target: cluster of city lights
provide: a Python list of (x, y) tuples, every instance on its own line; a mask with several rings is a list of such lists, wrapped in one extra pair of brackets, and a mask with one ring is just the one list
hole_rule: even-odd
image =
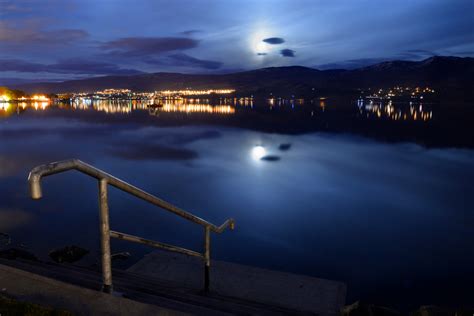
[[(188, 96), (201, 96), (215, 94), (222, 95), (234, 93), (235, 89), (218, 89), (196, 90), (191, 89), (177, 90), (160, 90), (152, 92), (133, 92), (128, 89), (104, 89), (106, 90), (97, 91), (92, 93), (88, 92), (68, 93), (57, 94), (57, 98), (61, 100), (80, 100), (84, 99), (99, 100), (118, 99), (141, 100), (170, 99), (176, 100), (183, 99)], [(201, 102), (198, 98), (196, 102)]]
[(45, 102), (49, 102), (50, 100), (49, 98), (44, 95), (34, 95), (30, 97), (25, 97), (23, 96), (19, 98), (15, 99), (13, 99), (6, 95), (0, 95), (0, 102), (4, 103), (7, 102), (29, 102), (34, 101)]
[(106, 95), (123, 94), (127, 94), (131, 93), (131, 90), (127, 89), (105, 89), (105, 90), (94, 92), (97, 94), (102, 95)]
[(216, 89), (198, 90), (187, 89), (183, 90), (165, 90), (155, 91), (155, 95), (158, 96), (185, 96), (200, 95), (221, 94), (230, 94), (235, 92), (235, 90), (233, 89)]
[(10, 98), (6, 95), (0, 95), (0, 103), (2, 103), (9, 102), (10, 100)]
[(373, 93), (370, 88), (368, 91), (361, 91), (361, 95), (368, 93), (365, 97), (369, 99), (389, 99), (397, 97), (403, 97), (418, 98), (423, 99), (424, 95), (430, 94), (434, 94), (435, 90), (429, 87), (416, 87), (414, 88), (410, 87), (406, 87), (397, 86), (387, 89), (381, 89), (383, 88), (377, 89)]

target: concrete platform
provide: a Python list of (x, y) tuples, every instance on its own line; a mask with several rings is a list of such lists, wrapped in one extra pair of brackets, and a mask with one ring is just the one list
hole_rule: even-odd
[[(12, 260), (0, 259), (0, 266), (7, 266), (0, 270), (0, 284), (8, 285), (9, 294), (33, 303), (40, 301), (46, 303), (55, 308), (67, 308), (64, 306), (73, 306), (69, 310), (76, 310), (79, 303), (81, 314), (108, 314), (104, 311), (116, 309), (120, 312), (131, 315), (138, 315), (149, 314), (138, 308), (128, 308), (129, 300), (160, 307), (158, 315), (173, 312), (177, 314), (184, 313), (195, 315), (215, 316), (228, 315), (250, 315), (273, 316), (293, 315), (298, 316), (315, 314), (281, 307), (270, 304), (265, 304), (212, 293), (203, 293), (201, 289), (193, 289), (183, 284), (154, 277), (139, 275), (129, 271), (113, 269), (113, 282), (115, 291), (121, 294), (122, 298), (116, 297), (117, 300), (101, 299), (99, 307), (93, 299), (89, 307), (87, 298), (102, 288), (102, 275), (98, 266), (84, 267), (68, 264), (23, 260)], [(85, 297), (79, 292), (71, 292), (67, 285), (73, 285), (77, 287), (74, 291), (82, 289), (93, 290)], [(8, 267), (15, 270), (15, 278), (10, 277)], [(98, 291), (98, 299), (105, 294)], [(77, 295), (77, 302), (73, 297)], [(50, 284), (54, 284), (53, 290)], [(125, 303), (120, 299), (125, 299)], [(120, 313), (111, 312), (120, 315)]]
[[(227, 296), (289, 308), (300, 311), (314, 313), (320, 315), (338, 315), (345, 302), (347, 288), (345, 284), (341, 282), (322, 279), (301, 275), (287, 273), (220, 261), (211, 261), (211, 291), (223, 296)], [(203, 262), (197, 258), (179, 254), (160, 251), (156, 251), (147, 255), (137, 263), (128, 269), (128, 271), (145, 276), (154, 277), (184, 284), (195, 289), (203, 289)]]
[(190, 315), (185, 313), (160, 307), (155, 305), (147, 304), (124, 298), (110, 295), (82, 287), (77, 286), (8, 266), (0, 264), (0, 293), (18, 300), (69, 311), (76, 315), (141, 315), (145, 316), (154, 315), (174, 316), (185, 315)]

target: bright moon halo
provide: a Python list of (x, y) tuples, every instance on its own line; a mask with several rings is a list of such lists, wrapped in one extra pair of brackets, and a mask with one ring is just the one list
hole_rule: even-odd
[(261, 29), (252, 34), (250, 41), (250, 47), (253, 52), (257, 54), (260, 53), (268, 53), (270, 50), (270, 45), (264, 42), (262, 40), (271, 36), (271, 33), (267, 30), (266, 30)]
[(266, 155), (266, 151), (264, 147), (259, 145), (253, 147), (251, 153), (252, 158), (257, 161), (264, 157)]

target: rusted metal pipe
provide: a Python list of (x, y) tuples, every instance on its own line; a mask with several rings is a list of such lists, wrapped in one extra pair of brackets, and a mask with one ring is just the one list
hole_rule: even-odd
[(107, 181), (108, 180), (102, 179), (99, 182), (99, 199), (100, 221), (100, 229), (101, 251), (101, 259), (103, 278), (103, 284), (102, 291), (108, 293), (112, 293), (113, 288), (112, 281), (111, 257), (110, 240), (110, 232), (109, 215)]

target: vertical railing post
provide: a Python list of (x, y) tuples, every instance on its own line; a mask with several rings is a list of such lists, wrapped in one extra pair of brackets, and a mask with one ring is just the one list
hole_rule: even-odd
[(204, 259), (205, 263), (204, 270), (204, 290), (206, 293), (209, 292), (210, 288), (210, 227), (206, 225), (205, 229), (204, 244)]
[(99, 179), (99, 197), (100, 219), (100, 228), (101, 250), (101, 259), (103, 279), (103, 284), (102, 291), (108, 293), (112, 293), (112, 280), (111, 261), (110, 238), (109, 210), (108, 203), (108, 195), (107, 186), (108, 184), (106, 179)]

